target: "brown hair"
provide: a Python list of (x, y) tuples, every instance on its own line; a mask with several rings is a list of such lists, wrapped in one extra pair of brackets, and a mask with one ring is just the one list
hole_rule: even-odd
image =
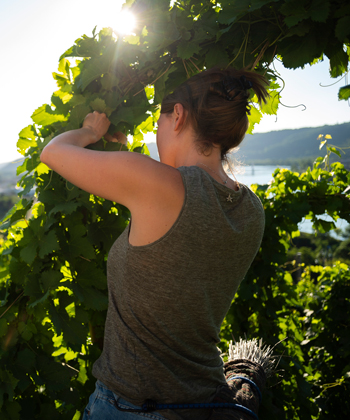
[(196, 140), (199, 153), (210, 154), (213, 146), (220, 146), (222, 160), (227, 160), (227, 153), (241, 143), (249, 126), (248, 114), (250, 109), (249, 100), (251, 88), (257, 96), (259, 103), (266, 100), (268, 93), (265, 86), (269, 83), (263, 76), (248, 70), (238, 70), (231, 68), (223, 70), (215, 68), (202, 72), (192, 77), (175, 89), (175, 91), (164, 98), (161, 107), (161, 113), (172, 113), (176, 103), (182, 104), (187, 113), (186, 124), (191, 124), (197, 136)]

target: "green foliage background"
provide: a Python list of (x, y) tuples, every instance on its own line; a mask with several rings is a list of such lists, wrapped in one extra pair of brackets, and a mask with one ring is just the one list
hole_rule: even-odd
[[(94, 110), (107, 113), (111, 123), (110, 132), (121, 131), (134, 137), (127, 147), (102, 141), (95, 146), (101, 150), (128, 150), (147, 153), (142, 134), (152, 131), (159, 114), (158, 105), (165, 95), (190, 76), (214, 65), (248, 67), (267, 76), (271, 95), (269, 102), (260, 109), (252, 107), (251, 130), (264, 113), (273, 114), (277, 111), (280, 87), (272, 66), (273, 59), (280, 58), (287, 67), (294, 68), (319, 61), (325, 55), (330, 59), (332, 76), (336, 77), (347, 71), (349, 56), (350, 8), (342, 1), (301, 0), (207, 1), (177, 1), (171, 9), (165, 0), (126, 1), (139, 22), (135, 35), (118, 38), (109, 28), (81, 38), (60, 57), (58, 72), (53, 74), (58, 86), (49, 103), (37, 109), (32, 116), (33, 123), (19, 133), (18, 148), (26, 158), (18, 171), (21, 176), (21, 199), (6, 215), (1, 224), (0, 289), (1, 310), (0, 319), (0, 403), (2, 419), (79, 419), (95, 384), (90, 369), (101, 351), (107, 302), (105, 265), (110, 246), (128, 224), (130, 214), (126, 208), (87, 193), (68, 183), (41, 163), (39, 158), (42, 148), (57, 134), (80, 127), (85, 115)], [(222, 326), (222, 349), (233, 336), (262, 337), (270, 345), (288, 336), (288, 340), (276, 346), (276, 353), (283, 355), (280, 362), (281, 379), (265, 392), (259, 419), (330, 419), (349, 413), (350, 338), (349, 329), (350, 280), (349, 267), (344, 263), (337, 263), (332, 267), (307, 267), (299, 284), (295, 284), (286, 268), (286, 254), (293, 238), (299, 234), (297, 224), (305, 215), (321, 233), (334, 228), (334, 224), (319, 217), (326, 213), (335, 220), (340, 217), (350, 222), (350, 175), (338, 161), (329, 166), (329, 153), (340, 153), (325, 141), (326, 158), (318, 158), (313, 168), (301, 174), (277, 169), (272, 185), (254, 187), (266, 210), (266, 230), (261, 248)], [(339, 98), (349, 98), (349, 87), (340, 89)], [(36, 192), (32, 199), (23, 198), (34, 187)]]

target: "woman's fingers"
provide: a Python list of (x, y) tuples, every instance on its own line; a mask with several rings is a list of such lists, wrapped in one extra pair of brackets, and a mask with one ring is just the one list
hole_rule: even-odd
[(106, 114), (97, 112), (98, 111), (94, 111), (94, 112), (87, 115), (84, 120), (83, 125), (84, 128), (88, 128), (93, 131), (93, 132), (98, 140), (107, 133), (107, 131), (110, 125), (110, 122), (107, 117)]
[(107, 133), (104, 136), (104, 138), (108, 141), (113, 142), (117, 142), (127, 145), (127, 137), (121, 132), (119, 131), (111, 135)]
[(123, 133), (119, 131), (111, 135), (107, 133), (107, 131), (110, 125), (110, 122), (105, 114), (95, 111), (87, 115), (84, 120), (83, 125), (84, 128), (88, 128), (93, 131), (98, 141), (102, 136), (108, 141), (113, 142), (118, 142), (127, 145), (127, 137)]

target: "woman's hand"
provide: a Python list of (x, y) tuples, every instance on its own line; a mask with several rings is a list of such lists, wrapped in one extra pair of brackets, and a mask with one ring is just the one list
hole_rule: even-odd
[(102, 137), (103, 136), (105, 136), (110, 125), (110, 122), (107, 117), (106, 114), (97, 112), (98, 111), (94, 111), (94, 112), (87, 115), (84, 120), (83, 124), (83, 128), (88, 129), (94, 134), (95, 142), (99, 141)]
[(111, 135), (107, 133), (104, 136), (104, 138), (109, 142), (117, 142), (127, 145), (127, 137), (121, 132), (119, 131)]

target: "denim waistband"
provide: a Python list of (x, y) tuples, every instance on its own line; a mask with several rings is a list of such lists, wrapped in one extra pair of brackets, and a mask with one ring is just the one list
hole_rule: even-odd
[[(125, 419), (132, 420), (130, 419), (140, 420), (144, 419), (161, 420), (165, 420), (161, 413), (155, 412), (148, 413), (142, 412), (129, 412), (130, 409), (141, 409), (141, 407), (133, 404), (123, 399), (112, 391), (101, 381), (97, 379), (95, 392), (91, 395), (89, 403), (85, 410), (87, 415), (83, 419), (94, 419), (105, 420), (113, 418), (117, 418), (121, 420)], [(122, 410), (115, 413), (111, 407), (114, 407), (114, 410)], [(91, 407), (95, 406), (95, 410)], [(96, 398), (93, 398), (94, 394)]]
[[(99, 392), (103, 393), (106, 397), (113, 398), (115, 399), (115, 404), (120, 407), (123, 408), (141, 409), (143, 407), (135, 405), (123, 399), (123, 398), (116, 394), (107, 387), (102, 381), (98, 380), (96, 382), (96, 388), (97, 386), (99, 388)], [(158, 418), (157, 415), (154, 415), (154, 418)], [(147, 418), (149, 415), (148, 413)]]

